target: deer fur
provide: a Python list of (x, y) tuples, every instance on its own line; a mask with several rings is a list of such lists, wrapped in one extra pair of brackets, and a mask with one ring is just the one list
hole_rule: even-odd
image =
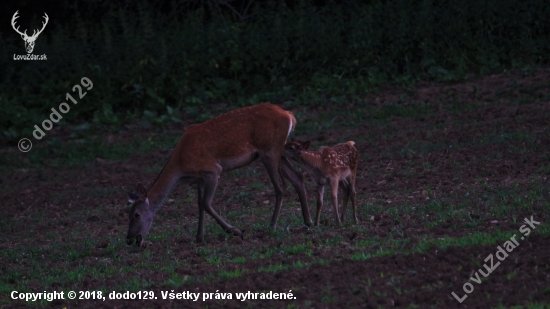
[(221, 174), (244, 166), (260, 158), (275, 188), (276, 199), (274, 212), (271, 221), (271, 227), (275, 229), (282, 202), (283, 191), (282, 177), (287, 178), (299, 194), (305, 225), (312, 225), (307, 203), (307, 199), (302, 175), (293, 168), (286, 158), (281, 157), (288, 134), (296, 127), (296, 120), (293, 114), (275, 105), (265, 103), (235, 110), (202, 123), (187, 127), (166, 164), (148, 191), (139, 183), (136, 193), (127, 192), (130, 200), (133, 204), (129, 212), (130, 223), (126, 242), (131, 245), (136, 238), (138, 247), (149, 232), (154, 215), (161, 207), (164, 200), (176, 185), (182, 183), (196, 184), (198, 189), (199, 222), (196, 240), (201, 243), (204, 239), (204, 212), (210, 214), (226, 232), (242, 237), (243, 232), (227, 223), (212, 207), (212, 201)]

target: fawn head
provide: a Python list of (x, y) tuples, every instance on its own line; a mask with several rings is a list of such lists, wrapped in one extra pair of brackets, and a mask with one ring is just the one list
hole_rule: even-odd
[(151, 208), (149, 200), (147, 197), (147, 191), (141, 183), (138, 183), (136, 193), (126, 191), (129, 198), (128, 200), (132, 205), (128, 212), (130, 220), (127, 238), (127, 244), (131, 245), (136, 238), (136, 244), (139, 248), (147, 235), (152, 224), (154, 213)]
[(283, 152), (283, 156), (293, 159), (298, 159), (299, 156), (301, 152), (308, 149), (310, 145), (310, 141), (300, 142), (293, 141), (286, 143)]

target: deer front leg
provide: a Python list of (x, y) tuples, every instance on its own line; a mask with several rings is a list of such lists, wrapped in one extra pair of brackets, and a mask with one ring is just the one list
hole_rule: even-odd
[(323, 206), (323, 205), (324, 185), (318, 185), (317, 192), (317, 208), (315, 224), (317, 226), (319, 226), (320, 222), (320, 216)]
[(334, 178), (333, 177), (330, 181), (331, 187), (331, 197), (335, 215), (337, 220), (337, 225), (340, 226), (341, 222), (339, 214), (338, 203), (338, 198), (337, 200), (338, 192), (338, 179)]
[(213, 197), (218, 184), (218, 180), (219, 176), (217, 173), (212, 173), (204, 177), (204, 186), (202, 208), (208, 213), (218, 222), (227, 233), (232, 233), (237, 236), (243, 237), (243, 233), (238, 229), (234, 227), (229, 224), (213, 209), (212, 204)]
[(199, 219), (199, 224), (196, 237), (196, 243), (200, 243), (204, 241), (204, 215), (205, 211), (203, 205), (202, 207), (202, 203), (204, 198), (204, 185), (201, 181), (197, 186), (198, 190), (198, 197)]

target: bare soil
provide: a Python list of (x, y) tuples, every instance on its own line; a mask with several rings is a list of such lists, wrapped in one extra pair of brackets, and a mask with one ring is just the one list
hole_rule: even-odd
[[(137, 153), (121, 161), (108, 161), (101, 158), (77, 168), (18, 168), (1, 177), (2, 184), (0, 215), (12, 224), (2, 230), (1, 250), (32, 242), (45, 250), (55, 242), (75, 241), (67, 235), (75, 229), (86, 232), (82, 242), (94, 242), (93, 252), (68, 267), (87, 266), (94, 268), (102, 260), (119, 259), (126, 265), (135, 265), (135, 272), (120, 276), (84, 276), (78, 284), (69, 285), (59, 282), (46, 287), (39, 281), (28, 282), (31, 290), (114, 290), (132, 278), (151, 282), (150, 288), (159, 299), (139, 302), (119, 300), (95, 301), (56, 301), (48, 304), (54, 308), (90, 306), (97, 308), (240, 308), (244, 307), (271, 308), (391, 308), (409, 308), (413, 304), (419, 308), (486, 308), (544, 303), (550, 304), (550, 238), (533, 232), (480, 284), (473, 283), (474, 290), (462, 304), (450, 296), (453, 291), (460, 297), (464, 296), (463, 286), (497, 249), (495, 244), (440, 248), (434, 247), (427, 252), (379, 256), (360, 261), (350, 258), (356, 243), (371, 237), (387, 238), (398, 225), (403, 237), (412, 239), (406, 251), (418, 245), (415, 236), (458, 237), (477, 232), (518, 231), (520, 222), (498, 219), (484, 209), (483, 188), (515, 186), (528, 192), (535, 182), (545, 187), (544, 199), (533, 204), (529, 211), (519, 209), (512, 211), (519, 221), (531, 216), (545, 224), (549, 218), (548, 183), (550, 151), (550, 70), (541, 70), (529, 75), (503, 74), (455, 84), (422, 83), (407, 91), (391, 87), (366, 98), (364, 103), (382, 108), (396, 104), (425, 106), (429, 111), (417, 117), (397, 116), (378, 121), (366, 121), (355, 127), (344, 126), (312, 134), (297, 134), (296, 139), (311, 139), (319, 146), (354, 140), (361, 156), (357, 181), (359, 205), (384, 205), (388, 210), (364, 214), (359, 225), (364, 232), (356, 233), (356, 227), (335, 228), (331, 213), (325, 210), (321, 230), (294, 225), (280, 227), (289, 234), (283, 239), (266, 230), (274, 201), (272, 188), (261, 165), (256, 163), (222, 180), (213, 203), (222, 215), (239, 213), (228, 221), (246, 231), (244, 240), (226, 235), (219, 229), (207, 230), (205, 244), (193, 245), (198, 212), (194, 190), (185, 185), (174, 191), (155, 219), (151, 235), (167, 229), (188, 231), (173, 238), (147, 241), (145, 250), (122, 246), (113, 253), (106, 253), (112, 237), (124, 239), (127, 227), (126, 202), (120, 185), (135, 187), (137, 181), (150, 185), (166, 161), (171, 149), (161, 149), (148, 153)], [(446, 224), (427, 228), (425, 218), (414, 212), (400, 213), (397, 218), (389, 213), (392, 207), (411, 204), (423, 208), (429, 201), (444, 198), (449, 203), (460, 203), (469, 194), (479, 194), (469, 209), (472, 216), (482, 219), (479, 225), (471, 227), (460, 219), (450, 218)], [(292, 292), (296, 300), (211, 300), (204, 302), (160, 299), (161, 291), (176, 291), (240, 293), (250, 291)], [(311, 255), (276, 253), (265, 259), (247, 259), (246, 263), (208, 263), (198, 249), (204, 248), (214, 251), (223, 248), (229, 254), (260, 251), (309, 242), (313, 245)], [(176, 288), (166, 283), (174, 274), (165, 270), (142, 269), (140, 264), (146, 251), (161, 263), (168, 260), (185, 261), (184, 265), (173, 270), (179, 277), (202, 278), (223, 270), (232, 271), (242, 269), (243, 273), (235, 278), (214, 277), (204, 282), (189, 281)], [(289, 186), (286, 202), (283, 216), (301, 216), (296, 196)], [(272, 265), (290, 265), (321, 259), (331, 262), (271, 272), (257, 270)], [(134, 129), (105, 137), (105, 148), (131, 134), (145, 134), (148, 129)], [(39, 228), (27, 226), (39, 209), (42, 216)], [(3, 273), (14, 262), (3, 256), (0, 268)], [(43, 256), (50, 268), (68, 266)], [(315, 211), (313, 186), (309, 185), (310, 211)], [(323, 241), (340, 236), (340, 244), (325, 246)], [(84, 216), (76, 218), (71, 213), (84, 208), (91, 210)], [(246, 193), (247, 202), (234, 197), (242, 192)], [(252, 189), (252, 183), (259, 183), (268, 189)], [(321, 113), (331, 109), (329, 105), (312, 112)], [(12, 302), (8, 307), (24, 306), (23, 302)], [(74, 243), (76, 249), (83, 243)]]

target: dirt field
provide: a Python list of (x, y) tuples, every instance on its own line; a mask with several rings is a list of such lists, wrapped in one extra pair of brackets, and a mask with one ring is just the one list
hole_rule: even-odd
[[(1, 274), (0, 308), (39, 306), (62, 308), (356, 308), (550, 308), (550, 187), (548, 178), (550, 173), (550, 70), (540, 70), (531, 74), (503, 74), (455, 84), (421, 83), (410, 89), (387, 88), (364, 99), (364, 106), (350, 106), (345, 110), (332, 109), (330, 103), (315, 110), (294, 110), (299, 124), (294, 138), (313, 141), (312, 148), (354, 140), (361, 156), (357, 181), (360, 224), (352, 224), (349, 208), (345, 226), (336, 228), (327, 194), (320, 227), (304, 228), (297, 196), (289, 185), (277, 231), (267, 230), (274, 203), (274, 191), (260, 163), (223, 175), (214, 200), (215, 209), (236, 227), (246, 230), (244, 240), (228, 235), (208, 216), (204, 244), (194, 244), (198, 215), (195, 187), (178, 186), (157, 214), (144, 248), (129, 247), (124, 243), (128, 225), (126, 197), (120, 186), (134, 189), (138, 181), (149, 187), (168, 158), (171, 147), (157, 147), (154, 140), (168, 137), (173, 142), (181, 134), (182, 124), (158, 131), (149, 127), (131, 126), (97, 136), (103, 148), (141, 148), (151, 142), (149, 149), (111, 160), (97, 155), (93, 161), (69, 165), (71, 149), (82, 143), (71, 137), (67, 128), (55, 133), (66, 149), (52, 149), (46, 142), (35, 147), (47, 149), (40, 161), (30, 159), (15, 148), (2, 149), (2, 174), (0, 178), (1, 216), (0, 264)], [(105, 298), (112, 292), (154, 291), (155, 300), (64, 300), (28, 302), (10, 299), (11, 292), (100, 291)], [(187, 300), (163, 299), (163, 292), (230, 293), (233, 299)], [(236, 293), (288, 293), (291, 289), (293, 300), (236, 300)], [(497, 250), (514, 235), (517, 243), (504, 260), (497, 260)], [(539, 222), (526, 238), (520, 228), (530, 218)], [(314, 186), (308, 182), (309, 210), (315, 212)], [(494, 262), (493, 271), (484, 278), (485, 263)], [(467, 297), (460, 304), (451, 293)]]

